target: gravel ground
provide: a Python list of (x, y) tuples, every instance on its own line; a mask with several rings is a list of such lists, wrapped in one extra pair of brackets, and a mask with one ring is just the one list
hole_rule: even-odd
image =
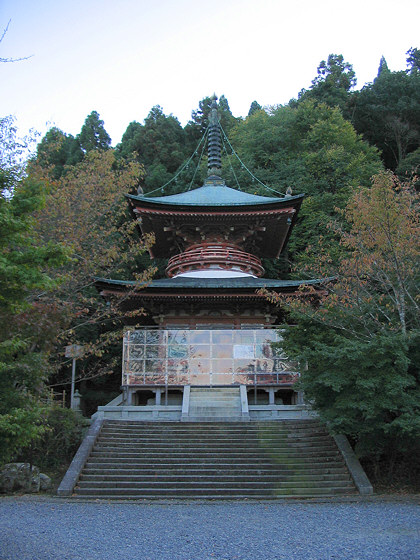
[(382, 500), (341, 503), (287, 502), (228, 502), (144, 503), (80, 502), (50, 498), (18, 497), (0, 498), (0, 560), (231, 560), (351, 560), (420, 560), (420, 504), (414, 500), (396, 501)]

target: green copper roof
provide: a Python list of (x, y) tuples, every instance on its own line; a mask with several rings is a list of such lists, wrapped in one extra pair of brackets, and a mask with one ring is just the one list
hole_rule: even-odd
[[(150, 202), (155, 204), (170, 205), (201, 206), (239, 206), (271, 204), (303, 198), (303, 195), (289, 196), (284, 198), (280, 197), (268, 197), (246, 193), (226, 186), (222, 179), (219, 180), (220, 184), (216, 184), (215, 176), (209, 178), (202, 187), (189, 191), (178, 194), (158, 197), (148, 197), (145, 195), (126, 195), (131, 199), (139, 201)], [(210, 183), (209, 179), (214, 179)]]
[[(144, 286), (148, 289), (193, 289), (242, 289), (257, 289), (264, 288), (296, 288), (302, 285), (318, 285), (333, 279), (293, 280), (286, 280), (246, 277), (230, 278), (197, 278), (179, 277), (177, 278), (167, 278), (154, 280)], [(136, 285), (135, 281), (116, 280), (101, 278), (95, 278), (95, 284), (108, 284), (110, 285), (132, 287)]]

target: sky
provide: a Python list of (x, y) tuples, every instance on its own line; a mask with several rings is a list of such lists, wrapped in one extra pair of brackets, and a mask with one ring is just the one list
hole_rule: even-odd
[(4, 30), (10, 20), (9, 28), (0, 45), (0, 58), (31, 57), (18, 62), (0, 64), (0, 116), (14, 115), (21, 134), (32, 128), (43, 134), (53, 125), (72, 135), (79, 133), (86, 117), (92, 110), (98, 111), (115, 147), (130, 122), (142, 122), (153, 106), (160, 105), (165, 114), (174, 114), (184, 126), (201, 99), (214, 93), (226, 96), (234, 116), (246, 116), (253, 99), (263, 106), (285, 104), (303, 88), (309, 88), (319, 65), (330, 53), (342, 54), (355, 70), (359, 89), (376, 77), (381, 56), (385, 56), (389, 68), (394, 71), (406, 69), (406, 51), (411, 47), (420, 48), (420, 2), (412, 0), (298, 0), (0, 0), (0, 29)]

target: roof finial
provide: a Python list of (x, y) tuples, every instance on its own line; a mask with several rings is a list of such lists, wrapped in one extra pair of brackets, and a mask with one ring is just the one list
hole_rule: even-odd
[(222, 167), (221, 160), (221, 141), (220, 126), (217, 107), (217, 97), (215, 93), (211, 98), (212, 100), (209, 121), (208, 150), (208, 176), (214, 175), (218, 176)]

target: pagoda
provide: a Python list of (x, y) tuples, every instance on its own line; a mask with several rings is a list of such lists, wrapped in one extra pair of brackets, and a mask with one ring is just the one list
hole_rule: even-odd
[[(282, 350), (280, 324), (285, 321), (280, 310), (258, 292), (262, 287), (277, 293), (297, 294), (301, 285), (316, 282), (264, 278), (263, 258), (278, 258), (286, 247), (298, 214), (304, 195), (263, 196), (244, 192), (227, 186), (222, 175), (222, 132), (218, 117), (217, 105), (215, 96), (212, 103), (208, 136), (208, 175), (202, 187), (172, 195), (153, 197), (146, 194), (128, 194), (127, 199), (142, 234), (154, 233), (155, 242), (150, 251), (151, 258), (169, 258), (166, 270), (167, 278), (154, 280), (136, 290), (136, 282), (100, 278), (96, 279), (96, 286), (105, 298), (124, 295), (121, 305), (124, 312), (142, 309), (141, 325), (128, 329), (124, 337), (123, 354), (122, 397), (113, 407), (100, 407), (99, 414), (118, 419), (125, 410), (133, 418), (187, 419), (192, 416), (192, 395), (205, 394), (207, 410), (212, 410), (212, 395), (235, 395), (239, 397), (239, 416), (243, 419), (305, 417), (306, 409), (301, 396), (293, 387), (299, 376), (299, 365), (288, 360)], [(227, 410), (218, 415), (226, 418), (231, 413)]]

